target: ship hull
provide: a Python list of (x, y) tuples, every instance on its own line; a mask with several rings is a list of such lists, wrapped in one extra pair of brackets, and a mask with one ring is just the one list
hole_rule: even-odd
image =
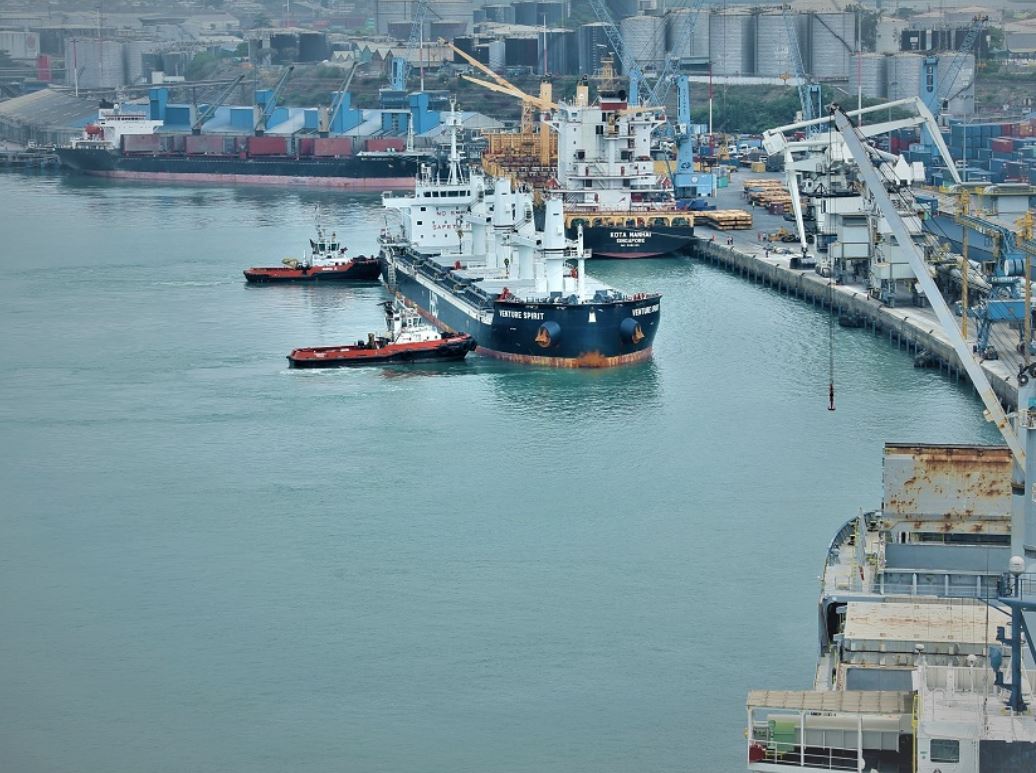
[(243, 272), (246, 280), (251, 284), (318, 283), (356, 283), (377, 281), (381, 272), (378, 259), (364, 259), (345, 264), (330, 266), (317, 266), (306, 269), (283, 267), (259, 267), (247, 269)]
[(343, 158), (251, 158), (148, 154), (121, 154), (115, 151), (95, 148), (60, 148), (56, 151), (62, 166), (72, 171), (96, 176), (164, 182), (196, 182), (226, 184), (288, 185), (328, 187), (362, 191), (405, 190), (413, 187), (418, 164), (416, 159), (402, 155), (390, 158), (354, 156)]
[(412, 260), (382, 256), (383, 278), (400, 296), (413, 303), (424, 317), (441, 329), (468, 334), (478, 342), (477, 352), (482, 355), (523, 364), (569, 368), (606, 368), (646, 361), (650, 358), (660, 315), (660, 296), (652, 295), (599, 303), (560, 304), (495, 300), (479, 305), (471, 293), (457, 293), (450, 289), (458, 284), (447, 270), (443, 276), (432, 276), (433, 271), (422, 271)]
[[(591, 250), (593, 258), (626, 259), (639, 259), (675, 256), (683, 253), (693, 245), (695, 239), (693, 225), (684, 226), (655, 226), (643, 228), (629, 227), (583, 226), (583, 235), (584, 247)], [(567, 237), (574, 239), (577, 235), (577, 229), (570, 227)]]
[[(354, 346), (340, 352), (328, 348), (313, 350), (297, 350), (288, 356), (290, 367), (304, 369), (366, 366), (389, 364), (411, 364), (456, 361), (463, 360), (475, 347), (475, 341), (469, 337), (460, 337), (434, 342), (407, 344), (391, 344), (375, 351)], [(313, 356), (312, 352), (322, 352), (326, 355), (322, 357)]]

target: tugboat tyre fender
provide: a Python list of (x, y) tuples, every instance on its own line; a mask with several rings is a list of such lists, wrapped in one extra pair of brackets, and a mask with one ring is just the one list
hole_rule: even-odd
[(534, 340), (541, 348), (548, 348), (556, 346), (560, 343), (562, 335), (562, 330), (560, 325), (554, 321), (546, 321), (538, 329)]
[(635, 319), (631, 317), (626, 317), (620, 324), (619, 329), (620, 335), (623, 341), (629, 344), (638, 344), (644, 337), (644, 335), (639, 322)]

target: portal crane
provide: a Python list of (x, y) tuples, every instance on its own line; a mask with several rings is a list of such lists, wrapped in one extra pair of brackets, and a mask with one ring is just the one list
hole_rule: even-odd
[[(849, 115), (836, 105), (831, 108), (831, 119), (867, 191), (878, 211), (888, 224), (897, 244), (905, 253), (916, 281), (930, 304), (946, 336), (984, 403), (989, 417), (998, 428), (1020, 467), (1025, 468), (1026, 453), (984, 371), (974, 357), (969, 345), (961, 334), (953, 315), (930, 273), (922, 251), (910, 233), (886, 186), (888, 180), (894, 177), (887, 161), (876, 155), (873, 149), (864, 144), (864, 135), (852, 123)], [(896, 190), (897, 197), (914, 199), (908, 188)]]
[[(1036, 649), (1024, 613), (1036, 611), (1036, 601), (1032, 597), (1033, 579), (1031, 575), (1023, 581), (1022, 574), (1036, 569), (1036, 552), (1031, 548), (1036, 539), (1036, 501), (1032, 495), (1031, 486), (1036, 476), (1036, 366), (1025, 362), (1016, 375), (1018, 412), (1015, 426), (1011, 425), (986, 375), (954, 323), (951, 311), (927, 269), (922, 253), (911, 237), (891, 198), (867, 149), (847, 115), (834, 105), (833, 119), (876, 207), (889, 224), (898, 244), (906, 246), (911, 269), (971, 381), (986, 407), (986, 417), (996, 425), (1015, 460), (1012, 481), (1011, 557), (1006, 568), (1010, 571), (998, 585), (996, 605), (1011, 610), (1011, 637), (1000, 631), (997, 640), (1011, 647), (1011, 682), (1006, 684), (998, 664), (991, 662), (995, 672), (995, 686), (1010, 690), (1007, 705), (1014, 712), (1025, 712), (1022, 641), (1027, 641), (1031, 655), (1036, 656)], [(1031, 236), (1032, 214), (1026, 216), (1022, 229)], [(1027, 306), (1025, 315), (1030, 317), (1031, 311)], [(1031, 277), (1025, 276), (1027, 286)]]
[[(411, 27), (409, 37), (404, 47), (405, 56), (393, 57), (390, 81), (390, 87), (397, 91), (405, 91), (407, 79), (412, 66), (410, 60), (423, 37), (423, 28), (430, 12), (437, 15), (426, 0), (414, 0), (411, 4)], [(421, 87), (423, 91), (423, 81)]]
[(255, 136), (264, 136), (268, 123), (276, 108), (279, 95), (284, 85), (294, 69), (294, 65), (290, 65), (284, 72), (262, 106), (256, 105), (255, 129), (254, 130)]
[[(818, 173), (818, 163), (815, 156), (819, 153), (829, 153), (828, 164), (845, 156), (844, 143), (833, 129), (829, 115), (764, 131), (763, 145), (770, 156), (784, 156), (785, 172), (801, 248), (807, 249), (808, 240), (804, 225), (798, 173)], [(949, 151), (939, 131), (935, 117), (920, 97), (913, 97), (848, 112), (848, 116), (852, 117), (899, 108), (911, 108), (915, 114), (906, 118), (872, 124), (856, 129), (862, 137), (871, 138), (900, 128), (922, 127), (927, 128), (943, 160), (955, 182), (960, 183), (960, 177)], [(808, 134), (805, 139), (797, 141), (789, 140), (786, 134), (802, 130)], [(886, 160), (895, 160), (895, 156), (872, 149)], [(796, 159), (795, 154), (806, 154), (804, 159)]]
[(632, 106), (640, 104), (639, 92), (642, 85), (644, 87), (651, 104), (658, 104), (656, 97), (650, 86), (644, 79), (643, 72), (637, 60), (627, 48), (611, 14), (603, 0), (588, 0), (599, 21), (603, 23), (605, 33), (622, 67), (623, 72), (629, 79), (628, 103)]
[(245, 75), (241, 74), (220, 94), (214, 102), (208, 105), (196, 118), (191, 127), (191, 131), (193, 135), (200, 135), (204, 124), (212, 118), (218, 108), (223, 104), (240, 82), (244, 79)]
[[(810, 121), (822, 117), (822, 94), (820, 85), (812, 81), (806, 73), (790, 4), (782, 6), (782, 15), (788, 40), (789, 51), (791, 55), (795, 72), (801, 107), (801, 116), (803, 121)], [(806, 130), (812, 134), (820, 130), (815, 125)]]
[(357, 71), (358, 65), (354, 63), (347, 76), (339, 88), (334, 94), (330, 107), (327, 111), (326, 117), (322, 116), (320, 121), (319, 132), (320, 136), (324, 137), (328, 136), (333, 125), (343, 105), (354, 75)]
[(967, 57), (974, 49), (989, 20), (988, 15), (976, 16), (973, 19), (966, 35), (950, 64), (940, 86), (939, 91), (942, 100), (948, 100), (956, 96), (952, 91), (960, 72)]

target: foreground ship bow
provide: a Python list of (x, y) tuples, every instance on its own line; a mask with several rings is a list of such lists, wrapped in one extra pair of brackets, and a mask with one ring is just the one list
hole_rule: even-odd
[(547, 200), (543, 232), (534, 225), (532, 192), (512, 189), (509, 179), (488, 180), (479, 174), (464, 175), (457, 155), (455, 115), (447, 121), (453, 130), (449, 175), (445, 180), (433, 179), (431, 169), (424, 169), (412, 196), (384, 195), (385, 206), (400, 210), (403, 234), (382, 237), (382, 275), (389, 287), (414, 302), (424, 315), (443, 328), (468, 334), (478, 341), (478, 353), (512, 361), (558, 367), (606, 367), (648, 360), (660, 318), (660, 294), (626, 295), (585, 275), (583, 240), (567, 241), (561, 200)]

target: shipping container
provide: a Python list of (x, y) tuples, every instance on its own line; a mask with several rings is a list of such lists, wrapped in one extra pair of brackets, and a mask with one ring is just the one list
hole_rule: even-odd
[(161, 139), (159, 135), (151, 134), (130, 134), (122, 136), (122, 150), (126, 153), (153, 153), (161, 150)]
[(189, 155), (222, 155), (224, 151), (224, 144), (223, 137), (218, 135), (203, 135), (191, 135), (185, 137), (185, 152)]
[(316, 139), (316, 138), (306, 137), (298, 139), (297, 145), (298, 155), (301, 157), (310, 157), (314, 155)]
[(402, 151), (405, 147), (405, 140), (401, 138), (396, 138), (379, 137), (368, 139), (366, 148), (368, 152)]
[(247, 144), (248, 154), (251, 156), (265, 156), (286, 155), (286, 138), (274, 136), (259, 136), (257, 137), (249, 137)]
[(1012, 140), (1008, 137), (999, 137), (993, 139), (990, 144), (991, 148), (994, 152), (1002, 152), (1011, 153), (1013, 150)]
[(314, 145), (313, 155), (320, 157), (344, 157), (351, 156), (353, 152), (352, 139), (348, 137), (339, 137), (335, 138), (316, 138)]

